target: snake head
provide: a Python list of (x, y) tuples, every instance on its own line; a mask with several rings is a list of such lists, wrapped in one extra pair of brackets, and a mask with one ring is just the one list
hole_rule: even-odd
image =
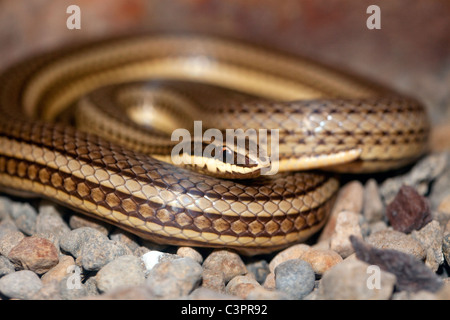
[(227, 179), (250, 179), (255, 178), (261, 175), (261, 169), (270, 167), (270, 159), (260, 147), (254, 144), (249, 144), (245, 146), (241, 146), (236, 143), (230, 143), (211, 141), (195, 141), (190, 144), (190, 149), (187, 144), (180, 148), (180, 152), (172, 155), (172, 162), (177, 163), (192, 170), (210, 175), (215, 177)]

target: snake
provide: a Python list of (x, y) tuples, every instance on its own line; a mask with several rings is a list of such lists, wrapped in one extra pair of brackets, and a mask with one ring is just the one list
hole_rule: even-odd
[[(93, 218), (105, 221), (150, 241), (171, 245), (231, 249), (250, 255), (272, 252), (306, 240), (319, 231), (328, 219), (338, 192), (340, 173), (374, 173), (398, 168), (414, 162), (426, 152), (430, 125), (425, 106), (417, 100), (355, 74), (293, 54), (242, 41), (206, 35), (163, 34), (133, 36), (104, 40), (52, 50), (23, 60), (2, 71), (0, 79), (0, 188), (7, 193), (45, 198)], [(234, 166), (223, 160), (220, 171), (214, 156), (200, 161), (195, 170), (166, 161), (174, 145), (169, 134), (179, 127), (191, 131), (194, 120), (204, 121), (205, 128), (232, 129), (277, 130), (277, 157), (271, 157), (271, 164), (279, 168), (276, 174), (244, 175), (262, 172), (257, 161), (244, 161), (243, 165)], [(209, 175), (207, 171), (214, 171), (226, 176)], [(85, 123), (85, 129), (77, 127), (76, 123)], [(232, 154), (227, 146), (218, 148)], [(154, 117), (159, 124), (148, 119)]]

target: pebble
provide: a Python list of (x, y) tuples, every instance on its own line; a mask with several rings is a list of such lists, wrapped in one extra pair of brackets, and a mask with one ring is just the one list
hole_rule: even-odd
[(39, 213), (36, 219), (35, 234), (45, 234), (49, 233), (53, 235), (58, 239), (64, 234), (70, 231), (70, 229), (66, 222), (63, 219), (63, 213), (59, 212), (57, 208), (53, 203), (46, 201), (41, 201), (39, 207)]
[(301, 299), (308, 295), (314, 288), (315, 282), (315, 274), (310, 264), (304, 260), (298, 259), (291, 259), (279, 264), (274, 271), (275, 276), (276, 290), (283, 292), (293, 299)]
[(31, 235), (35, 233), (35, 228), (37, 216), (37, 213), (34, 207), (28, 203), (14, 202), (12, 204), (11, 211), (10, 215), (18, 229), (27, 235)]
[(138, 285), (145, 284), (145, 270), (141, 263), (141, 260), (137, 257), (130, 255), (124, 255), (108, 263), (99, 270), (96, 275), (96, 280), (98, 289), (101, 293), (106, 292), (119, 287)]
[(402, 186), (400, 190), (392, 202), (386, 207), (386, 215), (391, 225), (393, 226), (394, 230), (400, 231), (405, 233), (409, 233), (414, 230), (418, 230), (428, 223), (432, 220), (431, 212), (429, 207), (428, 200), (424, 197), (418, 194), (414, 188), (407, 186)]
[[(445, 169), (447, 162), (447, 155), (444, 153), (435, 153), (427, 156), (416, 163), (412, 169), (406, 174), (387, 179), (380, 185), (380, 191), (385, 203), (390, 203), (403, 185), (407, 185), (416, 189), (420, 195), (428, 194), (430, 182), (441, 176)], [(433, 187), (435, 189), (435, 183)]]
[(10, 217), (11, 207), (11, 202), (12, 202), (9, 198), (1, 196), (0, 197), (0, 221), (4, 220)]
[(245, 299), (252, 290), (256, 288), (261, 286), (253, 277), (245, 275), (239, 275), (241, 276), (236, 276), (228, 282), (225, 289), (226, 293)]
[(176, 254), (181, 257), (188, 257), (201, 264), (203, 263), (203, 258), (201, 254), (196, 250), (190, 247), (179, 247)]
[(54, 281), (58, 282), (65, 278), (66, 277), (71, 274), (71, 273), (75, 267), (75, 262), (72, 256), (66, 255), (61, 255), (60, 257), (59, 255), (59, 260), (58, 264), (44, 274), (41, 278), (42, 281), (44, 285), (50, 282)]
[(350, 255), (354, 252), (353, 248), (348, 238), (353, 235), (357, 237), (362, 238), (361, 228), (359, 223), (360, 219), (360, 214), (354, 212), (348, 211), (341, 211), (337, 216), (334, 234), (332, 236), (330, 240), (330, 249), (336, 252), (344, 258), (348, 257)]
[(225, 281), (223, 272), (220, 270), (207, 269), (203, 269), (202, 276), (202, 287), (222, 293), (225, 293)]
[(418, 231), (414, 230), (411, 234), (412, 238), (416, 239), (422, 246), (426, 252), (425, 264), (433, 271), (436, 272), (441, 264), (443, 264), (444, 260), (442, 249), (443, 233), (439, 224), (435, 219), (425, 226)]
[(364, 199), (363, 204), (363, 208), (362, 212), (365, 219), (368, 223), (374, 223), (380, 221), (384, 218), (384, 212), (385, 208), (379, 192), (377, 182), (373, 179), (369, 179), (365, 185), (363, 199)]
[(10, 232), (5, 232), (3, 236), (0, 239), (0, 254), (5, 256), (9, 256), (8, 255), (12, 248), (13, 248), (22, 241), (25, 237), (25, 236), (22, 232), (18, 231), (8, 231)]
[(69, 224), (70, 228), (75, 229), (87, 227), (95, 229), (107, 236), (113, 227), (111, 225), (93, 218), (83, 215), (74, 214), (70, 217), (69, 222)]
[(0, 240), (6, 234), (12, 231), (19, 231), (13, 220), (8, 216), (8, 217), (1, 221), (0, 222)]
[(172, 254), (166, 253), (159, 251), (153, 250), (144, 254), (141, 258), (145, 268), (148, 271), (152, 270), (154, 266), (161, 262), (166, 261), (172, 260), (180, 258), (179, 256)]
[(448, 265), (450, 265), (450, 233), (447, 233), (443, 238), (442, 252), (443, 252), (444, 257)]
[[(437, 208), (437, 211), (448, 214), (450, 214), (450, 194), (443, 198), (442, 200), (439, 204)], [(449, 191), (450, 193), (450, 190)]]
[[(139, 246), (138, 240), (136, 236), (130, 233), (125, 231), (118, 228), (117, 227), (114, 231), (113, 230), (109, 236), (111, 240), (120, 242), (124, 244), (134, 253), (138, 250)], [(136, 255), (139, 256), (141, 255)]]
[(49, 240), (34, 236), (26, 237), (19, 242), (15, 247), (11, 249), (8, 255), (8, 259), (17, 267), (33, 271), (38, 274), (43, 274), (58, 264), (59, 260), (58, 256), (58, 252), (54, 245)]
[(105, 265), (116, 258), (125, 255), (132, 254), (131, 250), (124, 244), (120, 242), (111, 240), (99, 231), (89, 227), (81, 227), (63, 235), (60, 240), (60, 245), (63, 250), (72, 254), (84, 269), (90, 271), (98, 271)]
[(149, 273), (146, 280), (146, 285), (150, 287), (154, 295), (159, 298), (169, 299), (178, 298), (187, 295), (200, 284), (202, 273), (202, 266), (190, 258), (180, 258), (178, 259), (161, 262), (154, 266)]
[(1, 277), (8, 274), (15, 272), (15, 268), (13, 264), (5, 257), (1, 255), (0, 256), (0, 277)]
[(248, 271), (248, 274), (252, 275), (258, 283), (263, 284), (267, 276), (270, 272), (269, 265), (266, 260), (260, 260), (245, 264)]
[(12, 299), (29, 299), (37, 292), (42, 288), (42, 283), (40, 279), (37, 274), (29, 270), (22, 270), (3, 276), (0, 280), (0, 293), (5, 296)]
[(328, 270), (337, 264), (343, 261), (342, 257), (336, 252), (332, 250), (327, 250), (311, 248), (304, 253), (300, 258), (310, 264), (316, 275), (322, 275)]
[(331, 238), (335, 231), (335, 227), (339, 213), (343, 211), (348, 211), (358, 213), (362, 213), (363, 207), (364, 192), (364, 188), (361, 182), (354, 180), (346, 184), (340, 189), (335, 203), (329, 218), (320, 235), (318, 242), (325, 241)]
[(203, 264), (203, 269), (217, 270), (222, 271), (224, 276), (224, 280), (226, 283), (236, 276), (238, 275), (242, 275), (247, 273), (247, 269), (245, 265), (240, 256), (236, 253), (230, 250), (221, 249), (219, 250), (214, 250), (205, 260)]
[(158, 298), (153, 293), (151, 289), (145, 285), (139, 285), (141, 286), (120, 287), (111, 290), (107, 292), (100, 295), (91, 294), (84, 298), (84, 300), (154, 300)]
[(305, 244), (297, 244), (281, 251), (273, 258), (269, 264), (269, 271), (273, 273), (275, 269), (279, 264), (292, 259), (300, 259), (303, 254), (308, 250), (310, 249), (310, 246), (309, 246)]
[(420, 242), (415, 239), (410, 235), (397, 231), (388, 229), (376, 232), (371, 235), (365, 239), (366, 243), (367, 243), (379, 249), (391, 249), (410, 254), (421, 260), (426, 257), (426, 251), (422, 246)]
[(327, 271), (322, 277), (318, 291), (318, 295), (319, 299), (332, 300), (382, 300), (389, 299), (392, 295), (396, 279), (394, 275), (384, 271), (380, 271), (379, 284), (369, 278), (375, 273), (370, 272), (370, 265), (361, 261), (354, 259), (346, 259), (346, 260)]
[(270, 272), (267, 276), (264, 282), (263, 287), (266, 289), (271, 290), (275, 290), (276, 286), (275, 278), (275, 274), (274, 272)]

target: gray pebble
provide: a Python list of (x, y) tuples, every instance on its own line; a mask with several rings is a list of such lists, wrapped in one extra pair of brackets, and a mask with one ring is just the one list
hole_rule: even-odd
[(4, 220), (0, 221), (0, 239), (6, 234), (12, 231), (19, 231), (13, 220), (9, 217)]
[(13, 264), (5, 257), (1, 255), (0, 256), (0, 277), (15, 272), (15, 268)]
[(95, 271), (99, 270), (108, 263), (121, 256), (126, 255), (132, 254), (131, 250), (124, 244), (111, 240), (104, 240), (106, 241), (92, 242), (85, 242), (82, 248), (81, 254), (77, 259), (81, 264), (84, 269), (90, 271)]
[(35, 232), (36, 221), (37, 217), (37, 213), (33, 206), (28, 203), (13, 202), (11, 210), (11, 216), (19, 230), (23, 232), (27, 235), (33, 235)]
[(274, 290), (269, 290), (262, 287), (255, 287), (254, 289), (250, 291), (248, 295), (246, 296), (246, 300), (288, 300), (290, 297), (285, 293), (280, 291)]
[(23, 270), (17, 272), (11, 273), (5, 276), (0, 279), (0, 293), (9, 298), (22, 299), (29, 299), (37, 292), (42, 288), (42, 283), (40, 279), (37, 274), (31, 271), (27, 270)]
[(6, 256), (8, 256), (12, 248), (13, 248), (21, 242), (25, 237), (25, 236), (22, 232), (18, 231), (12, 231), (5, 233), (0, 239), (0, 254)]
[(315, 274), (310, 264), (300, 259), (291, 259), (280, 264), (274, 269), (275, 277), (276, 289), (287, 294), (294, 299), (302, 299), (314, 289), (315, 281)]
[(63, 235), (60, 240), (60, 247), (65, 251), (71, 253), (76, 259), (80, 256), (83, 247), (85, 243), (90, 242), (102, 242), (108, 240), (107, 236), (103, 234), (97, 230), (89, 227), (81, 227)]
[(249, 273), (252, 274), (258, 283), (263, 284), (267, 276), (270, 272), (269, 265), (267, 261), (265, 260), (260, 260), (258, 261), (252, 262), (246, 265), (246, 267)]
[(139, 247), (138, 241), (136, 236), (130, 233), (117, 228), (110, 234), (109, 238), (112, 240), (120, 242), (124, 244), (133, 252), (135, 252)]
[(112, 226), (111, 225), (99, 220), (89, 217), (85, 215), (74, 214), (70, 216), (69, 221), (69, 226), (73, 229), (75, 229), (87, 227), (95, 229), (107, 236), (112, 228)]
[(169, 299), (176, 298), (187, 295), (198, 286), (201, 280), (202, 272), (202, 266), (190, 258), (181, 258), (173, 260), (159, 263), (149, 272), (146, 282), (147, 286), (150, 287), (156, 297)]
[(0, 196), (0, 221), (4, 220), (8, 218), (9, 218), (11, 210), (11, 200), (8, 199), (8, 198)]
[(36, 228), (34, 232), (42, 234), (52, 234), (58, 239), (64, 234), (71, 231), (66, 222), (63, 219), (63, 215), (58, 209), (55, 204), (48, 201), (41, 201), (39, 208), (39, 213), (36, 220)]
[(110, 262), (99, 270), (96, 276), (97, 285), (98, 289), (101, 293), (106, 292), (119, 287), (123, 286), (142, 285), (145, 281), (145, 273), (140, 258), (130, 255), (124, 255)]

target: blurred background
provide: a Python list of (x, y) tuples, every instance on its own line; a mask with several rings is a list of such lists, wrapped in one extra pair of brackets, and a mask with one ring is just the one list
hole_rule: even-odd
[[(282, 50), (306, 56), (352, 70), (386, 84), (422, 100), (430, 110), (430, 114), (435, 125), (450, 123), (450, 1), (441, 0), (282, 0), (109, 0), (0, 0), (0, 69), (24, 57), (60, 46), (119, 35), (157, 31), (196, 32), (220, 35), (275, 47)], [(377, 4), (381, 9), (381, 30), (369, 30), (366, 26), (367, 6)], [(67, 7), (74, 4), (81, 8), (81, 30), (68, 30), (65, 23), (70, 14), (66, 13)]]

